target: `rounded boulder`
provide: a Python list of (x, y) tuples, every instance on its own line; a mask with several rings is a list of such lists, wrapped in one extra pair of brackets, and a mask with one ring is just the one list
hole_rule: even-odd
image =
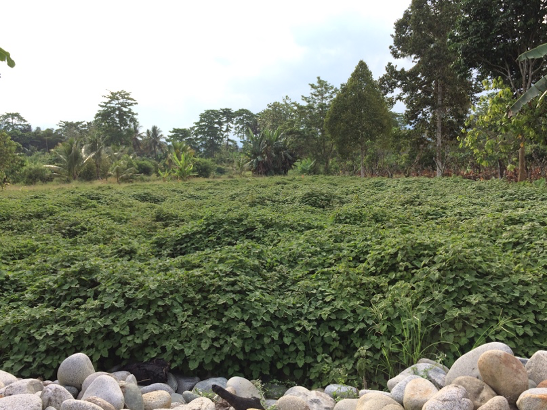
[(95, 372), (93, 365), (89, 357), (83, 353), (76, 353), (66, 358), (59, 367), (57, 374), (58, 381), (62, 385), (69, 385), (81, 389), (84, 381), (88, 376)]
[(524, 366), (514, 355), (498, 350), (492, 350), (483, 353), (478, 360), (478, 367), (482, 380), (494, 390), (499, 395), (506, 397), (510, 405), (515, 404), (521, 393), (528, 389), (528, 376)]
[(98, 397), (108, 402), (117, 410), (121, 410), (124, 406), (124, 397), (122, 392), (116, 379), (108, 375), (100, 375), (92, 382), (86, 390), (82, 398), (82, 401), (90, 397)]

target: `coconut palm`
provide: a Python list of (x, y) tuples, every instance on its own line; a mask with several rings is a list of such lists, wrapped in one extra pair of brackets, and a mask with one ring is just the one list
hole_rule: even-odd
[(157, 158), (158, 151), (163, 152), (165, 151), (166, 145), (163, 141), (163, 135), (161, 129), (155, 125), (151, 127), (151, 129), (146, 131), (146, 142), (149, 148), (153, 154), (154, 158), (158, 159)]
[(59, 164), (55, 165), (45, 165), (45, 167), (51, 169), (55, 175), (64, 177), (68, 180), (77, 180), (79, 174), (88, 161), (92, 159), (96, 152), (90, 152), (89, 148), (84, 145), (81, 139), (68, 138), (68, 140), (60, 144), (52, 151)]

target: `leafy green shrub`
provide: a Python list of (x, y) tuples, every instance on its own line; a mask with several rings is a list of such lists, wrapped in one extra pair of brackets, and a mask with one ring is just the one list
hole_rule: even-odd
[(137, 171), (137, 173), (142, 175), (149, 176), (153, 175), (156, 170), (157, 166), (158, 165), (154, 162), (149, 160), (141, 159), (137, 159), (139, 160), (134, 160), (133, 163)]
[(208, 159), (202, 158), (195, 158), (193, 170), (198, 177), (205, 178), (209, 178), (213, 172), (217, 167), (214, 162)]
[(73, 352), (86, 351), (98, 368), (107, 368), (126, 360), (146, 360), (160, 356), (169, 360), (175, 370), (204, 377), (211, 372), (255, 378), (290, 379), (305, 385), (323, 385), (340, 381), (357, 386), (385, 387), (385, 381), (420, 356), (442, 357), (446, 366), (477, 344), (494, 340), (507, 343), (520, 356), (529, 356), (547, 344), (543, 315), (547, 306), (547, 289), (543, 286), (547, 268), (547, 189), (527, 184), (512, 185), (498, 181), (476, 182), (457, 179), (366, 179), (331, 177), (290, 178), (290, 177), (198, 181), (182, 186), (176, 183), (66, 188), (35, 192), (5, 191), (0, 197), (0, 333), (0, 362), (5, 370), (22, 377), (50, 377), (63, 359)]
[(53, 181), (53, 176), (50, 170), (46, 168), (42, 165), (28, 165), (20, 170), (17, 178), (17, 182), (21, 182), (25, 185), (34, 185), (38, 183), (45, 183)]

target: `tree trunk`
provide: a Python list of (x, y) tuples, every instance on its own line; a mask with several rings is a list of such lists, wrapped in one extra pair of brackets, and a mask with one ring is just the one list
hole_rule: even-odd
[(364, 158), (364, 149), (365, 148), (361, 147), (360, 154), (361, 173), (361, 178), (364, 178), (365, 176)]
[(518, 136), (521, 140), (519, 151), (519, 165), (518, 178), (518, 182), (521, 182), (526, 180), (526, 174), (525, 153), (525, 147), (524, 140), (522, 136)]
[(436, 119), (436, 161), (436, 176), (441, 177), (443, 172), (442, 159), (442, 112), (443, 92), (442, 83), (437, 80), (437, 96)]

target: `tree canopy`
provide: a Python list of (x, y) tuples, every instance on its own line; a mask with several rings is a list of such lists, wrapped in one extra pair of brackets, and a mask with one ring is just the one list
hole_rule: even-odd
[(388, 136), (391, 129), (391, 118), (384, 98), (377, 82), (373, 79), (372, 74), (365, 62), (360, 60), (346, 84), (342, 86), (340, 91), (333, 100), (325, 120), (325, 128), (333, 139), (340, 154), (346, 157), (357, 151), (360, 153), (361, 177), (365, 176), (364, 163), (365, 154), (370, 143), (384, 136)]

